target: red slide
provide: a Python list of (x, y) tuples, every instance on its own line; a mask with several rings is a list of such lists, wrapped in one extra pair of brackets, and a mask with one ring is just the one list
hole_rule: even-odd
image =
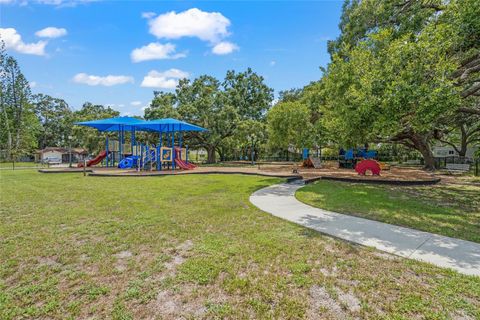
[[(96, 158), (90, 160), (86, 162), (87, 167), (89, 167), (93, 165), (97, 165), (99, 163), (107, 156), (107, 152), (105, 150), (101, 152), (95, 157)], [(78, 163), (77, 167), (83, 167), (83, 163)]]
[(192, 164), (193, 163), (188, 163), (182, 160), (180, 156), (181, 149), (177, 147), (175, 149), (175, 164), (182, 169), (186, 170), (190, 170), (196, 168), (196, 165)]
[(184, 161), (178, 158), (176, 158), (175, 161), (176, 165), (182, 169), (186, 170), (190, 170), (196, 168), (196, 166), (191, 163), (187, 163)]

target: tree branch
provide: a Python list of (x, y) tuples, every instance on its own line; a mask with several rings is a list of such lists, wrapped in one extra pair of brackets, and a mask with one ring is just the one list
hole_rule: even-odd
[(460, 153), (460, 151), (454, 143), (444, 140), (438, 139), (437, 140), (441, 142), (449, 145), (453, 147), (457, 153)]
[(480, 115), (480, 108), (472, 108), (462, 107), (458, 109), (459, 112), (464, 113)]
[(461, 96), (462, 98), (466, 98), (474, 94), (478, 91), (480, 91), (480, 82), (474, 82), (473, 85), (468, 88), (462, 92), (461, 91)]

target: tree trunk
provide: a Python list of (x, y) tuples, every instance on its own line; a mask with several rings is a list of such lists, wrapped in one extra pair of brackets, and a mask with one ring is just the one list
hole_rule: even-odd
[(5, 120), (5, 129), (7, 133), (7, 159), (10, 160), (12, 159), (12, 134), (10, 128), (9, 119), (5, 107), (3, 107), (3, 112)]
[(435, 169), (435, 161), (429, 142), (429, 135), (427, 135), (413, 134), (411, 138), (410, 139), (417, 150), (422, 154), (424, 161), (424, 168), (425, 170), (434, 171)]
[(219, 148), (218, 151), (220, 157), (220, 161), (223, 162), (225, 161), (225, 153), (223, 149), (224, 148)]
[(467, 143), (468, 135), (467, 131), (464, 125), (463, 124), (460, 126), (461, 132), (461, 142), (460, 140), (461, 145), (459, 151), (458, 149), (458, 153), (460, 157), (465, 157), (467, 151), (468, 141)]
[(207, 163), (215, 163), (216, 161), (216, 151), (214, 146), (208, 146), (207, 149)]

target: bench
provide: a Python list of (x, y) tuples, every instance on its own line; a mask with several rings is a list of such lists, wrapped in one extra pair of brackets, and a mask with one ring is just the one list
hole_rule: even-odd
[(468, 164), (461, 164), (451, 163), (447, 163), (446, 166), (446, 170), (450, 172), (466, 172), (470, 170), (470, 165)]
[(421, 163), (421, 161), (419, 160), (408, 160), (407, 159), (406, 164), (411, 165), (420, 165)]

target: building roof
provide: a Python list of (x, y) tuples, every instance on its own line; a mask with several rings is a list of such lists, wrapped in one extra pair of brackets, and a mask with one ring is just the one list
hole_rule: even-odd
[[(53, 152), (58, 152), (64, 154), (69, 153), (69, 149), (61, 147), (46, 147), (46, 148), (39, 150), (36, 151), (36, 153), (40, 153)], [(88, 154), (87, 150), (86, 150), (82, 148), (72, 148), (71, 150), (73, 154)]]

